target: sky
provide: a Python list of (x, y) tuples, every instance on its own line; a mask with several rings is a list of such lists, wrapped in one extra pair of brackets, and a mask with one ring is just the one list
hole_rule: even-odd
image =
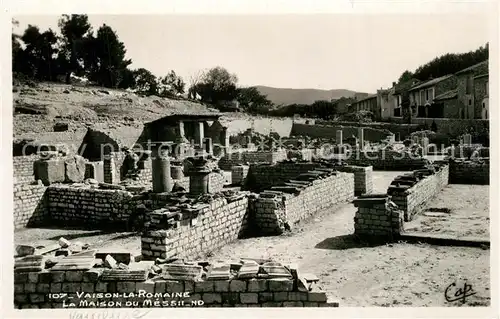
[[(406, 69), (412, 71), (436, 57), (448, 53), (462, 53), (476, 49), (488, 42), (489, 36), (488, 16), (476, 13), (367, 15), (339, 14), (309, 15), (228, 15), (224, 16), (204, 15), (89, 15), (89, 19), (95, 31), (104, 23), (112, 27), (127, 48), (127, 58), (132, 59), (132, 68), (146, 68), (158, 76), (164, 76), (172, 69), (189, 83), (189, 78), (203, 70), (220, 65), (238, 76), (239, 85), (246, 86), (261, 85), (285, 88), (344, 89), (374, 93), (377, 89), (390, 87)], [(60, 16), (14, 16), (20, 25), (14, 31), (21, 34), (28, 24), (37, 25), (42, 31), (51, 28), (58, 31), (57, 22)]]

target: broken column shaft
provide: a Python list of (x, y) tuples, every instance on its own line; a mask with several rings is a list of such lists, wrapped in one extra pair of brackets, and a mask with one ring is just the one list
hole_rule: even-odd
[(173, 182), (171, 176), (171, 169), (170, 165), (169, 152), (167, 144), (160, 144), (153, 149), (152, 158), (152, 170), (153, 192), (157, 193), (170, 192), (173, 186)]

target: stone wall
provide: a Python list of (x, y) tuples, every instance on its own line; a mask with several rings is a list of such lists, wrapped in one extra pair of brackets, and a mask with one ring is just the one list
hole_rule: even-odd
[(83, 225), (91, 227), (97, 227), (100, 229), (110, 225), (114, 228), (119, 229), (128, 222), (133, 209), (130, 203), (133, 197), (132, 193), (127, 191), (89, 188), (88, 186), (79, 188), (69, 185), (52, 185), (47, 188), (46, 197), (47, 203), (48, 217), (53, 224), (72, 225)]
[(355, 235), (363, 237), (382, 237), (389, 240), (393, 240), (399, 236), (403, 231), (403, 212), (396, 207), (394, 203), (390, 202), (390, 196), (385, 194), (381, 195), (370, 195), (362, 196), (354, 200), (354, 204), (358, 209), (355, 215), (354, 220)]
[(335, 168), (341, 172), (354, 173), (354, 187), (355, 195), (358, 196), (364, 194), (368, 194), (372, 193), (373, 189), (373, 168), (370, 166), (357, 166), (348, 165), (344, 166), (339, 166)]
[(246, 229), (249, 217), (248, 208), (248, 199), (244, 196), (240, 196), (233, 199), (220, 198), (204, 205), (199, 205), (195, 208), (181, 211), (181, 219), (173, 224), (163, 224), (162, 217), (169, 212), (162, 210), (149, 213), (149, 220), (148, 229), (144, 231), (141, 237), (142, 254), (145, 259), (168, 258), (175, 256), (181, 258), (198, 258), (225, 245), (237, 239)]
[(219, 163), (219, 167), (224, 170), (231, 170), (232, 166), (249, 163), (269, 163), (273, 164), (283, 160), (287, 159), (287, 152), (285, 149), (281, 149), (274, 151), (248, 151), (244, 149), (237, 150), (232, 150), (231, 153), (224, 155), (224, 157), (220, 159)]
[[(126, 267), (135, 270), (124, 270), (104, 268), (85, 268), (78, 270), (59, 270), (45, 269), (38, 271), (16, 272), (14, 276), (14, 305), (16, 309), (37, 308), (43, 309), (52, 308), (161, 308), (176, 307), (339, 307), (339, 302), (328, 299), (326, 292), (308, 279), (307, 275), (302, 275), (294, 265), (285, 265), (275, 262), (257, 262), (253, 260), (242, 260), (234, 263), (207, 264), (194, 262), (186, 263), (153, 264), (148, 262), (129, 262)], [(177, 276), (175, 271), (191, 271), (191, 276)], [(147, 275), (152, 269), (160, 270), (160, 274), (155, 274), (148, 280)], [(92, 251), (88, 251), (86, 260), (92, 260)], [(271, 272), (273, 268), (279, 270), (280, 274)], [(220, 269), (219, 275), (213, 275)]]
[(34, 163), (39, 159), (39, 155), (30, 155), (28, 156), (14, 156), (13, 159), (14, 183), (14, 185), (19, 184), (29, 183), (34, 181)]
[(449, 178), (450, 183), (455, 184), (470, 184), (489, 185), (490, 179), (490, 164), (489, 159), (476, 160), (456, 159), (450, 161), (450, 174)]
[(208, 179), (209, 177), (208, 191), (209, 193), (214, 194), (222, 191), (224, 187), (225, 181), (225, 177), (223, 173), (221, 172), (213, 172), (209, 174)]
[[(294, 123), (292, 127), (291, 136), (308, 136), (312, 138), (323, 138), (336, 139), (336, 135), (338, 130), (342, 130), (344, 139), (354, 136), (357, 137), (358, 135), (358, 127), (350, 126), (326, 125), (313, 125)], [(383, 129), (377, 129), (368, 127), (364, 127), (364, 141), (377, 142), (384, 140), (388, 136), (392, 134), (390, 131)]]
[[(283, 187), (275, 186), (270, 193), (263, 192), (254, 204), (254, 220), (256, 228), (256, 232), (263, 235), (270, 235), (281, 234), (286, 230), (290, 230), (293, 224), (318, 212), (354, 198), (354, 174), (350, 173), (336, 172), (333, 170), (317, 176), (319, 177), (312, 181), (303, 183), (303, 187)], [(283, 193), (281, 196), (276, 192), (280, 190), (293, 192), (293, 194), (287, 193)], [(300, 180), (301, 176), (295, 176)]]
[(43, 224), (47, 216), (47, 212), (45, 208), (46, 200), (44, 196), (46, 188), (43, 184), (34, 181), (33, 184), (22, 184), (14, 185), (14, 225), (15, 229)]
[(244, 184), (248, 174), (249, 170), (249, 166), (247, 165), (236, 165), (238, 166), (233, 166), (231, 169), (231, 181), (233, 185), (242, 185)]
[(260, 191), (282, 183), (294, 178), (301, 174), (309, 171), (321, 166), (321, 163), (307, 162), (294, 162), (285, 161), (274, 164), (254, 164), (250, 166), (245, 187), (256, 191)]
[(345, 161), (350, 165), (363, 166), (371, 166), (377, 170), (411, 170), (424, 168), (429, 162), (427, 159), (405, 152), (401, 152), (389, 150), (381, 150), (383, 149), (375, 151), (362, 151), (356, 150), (347, 157)]
[(392, 200), (400, 209), (404, 211), (404, 217), (405, 221), (409, 221), (424, 208), (426, 203), (438, 194), (449, 182), (449, 165), (445, 164), (440, 164), (427, 169), (418, 170), (408, 174), (396, 177), (389, 187), (387, 193), (391, 196)]

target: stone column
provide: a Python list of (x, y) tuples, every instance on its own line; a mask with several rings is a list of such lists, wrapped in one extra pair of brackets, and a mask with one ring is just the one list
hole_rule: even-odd
[(112, 151), (111, 153), (105, 156), (103, 160), (103, 164), (104, 180), (105, 183), (113, 184), (117, 184), (120, 180), (118, 173), (116, 169), (115, 159), (113, 154), (114, 154)]
[(204, 132), (204, 123), (202, 122), (195, 122), (194, 129), (194, 137), (195, 141), (194, 142), (197, 146), (201, 147), (203, 146)]
[(222, 129), (221, 136), (221, 140), (222, 146), (227, 147), (229, 147), (229, 135), (226, 127)]
[(471, 134), (464, 134), (463, 137), (463, 141), (465, 145), (471, 145), (472, 143), (472, 138)]
[(206, 194), (209, 192), (209, 177), (210, 171), (205, 167), (196, 167), (190, 172), (189, 191), (190, 194), (196, 196)]
[(179, 121), (178, 125), (179, 131), (179, 138), (182, 140), (186, 139), (185, 138), (185, 134), (184, 123), (183, 121)]
[(213, 155), (213, 147), (212, 138), (204, 138), (204, 149), (208, 155)]
[(364, 128), (362, 127), (358, 127), (358, 135), (359, 147), (360, 149), (364, 149)]
[(341, 130), (337, 130), (336, 133), (336, 144), (341, 145), (343, 144), (343, 131)]
[(171, 171), (169, 155), (168, 149), (166, 144), (161, 143), (155, 147), (154, 147), (152, 155), (152, 172), (153, 188), (153, 192), (158, 193), (170, 192), (173, 186), (173, 182), (171, 176)]

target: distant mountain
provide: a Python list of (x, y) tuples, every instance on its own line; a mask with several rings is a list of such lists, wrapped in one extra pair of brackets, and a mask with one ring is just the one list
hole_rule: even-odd
[(343, 97), (353, 97), (358, 94), (360, 98), (369, 94), (365, 93), (362, 93), (344, 89), (323, 90), (317, 89), (300, 89), (278, 88), (263, 86), (256, 86), (257, 88), (262, 94), (267, 95), (267, 98), (277, 105), (284, 104), (282, 105), (295, 104), (311, 104), (318, 100), (326, 100), (337, 99)]

